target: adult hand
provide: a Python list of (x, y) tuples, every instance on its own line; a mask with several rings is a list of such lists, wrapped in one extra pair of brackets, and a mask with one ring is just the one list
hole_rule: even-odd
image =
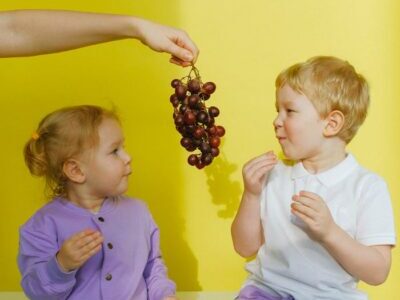
[(197, 59), (199, 52), (198, 48), (190, 38), (187, 33), (179, 29), (155, 23), (147, 20), (141, 19), (139, 29), (139, 40), (152, 49), (159, 52), (166, 52), (172, 55), (170, 62), (185, 67), (195, 63)]

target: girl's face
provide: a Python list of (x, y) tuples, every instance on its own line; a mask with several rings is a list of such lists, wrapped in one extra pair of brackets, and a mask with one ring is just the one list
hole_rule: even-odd
[(130, 163), (131, 158), (124, 148), (124, 137), (120, 126), (118, 122), (112, 119), (104, 119), (100, 125), (98, 130), (99, 140), (98, 146), (94, 149), (90, 150), (88, 155), (83, 165), (83, 170), (85, 174), (87, 187), (89, 193), (96, 197), (101, 197), (121, 195), (126, 192), (128, 188), (128, 177), (131, 173)]
[(276, 136), (286, 157), (293, 160), (301, 160), (311, 158), (318, 154), (324, 140), (323, 130), (325, 125), (324, 121), (320, 116), (310, 100), (305, 95), (297, 93), (289, 85), (285, 84), (282, 88), (278, 89), (276, 95), (276, 106), (278, 114), (273, 123)]

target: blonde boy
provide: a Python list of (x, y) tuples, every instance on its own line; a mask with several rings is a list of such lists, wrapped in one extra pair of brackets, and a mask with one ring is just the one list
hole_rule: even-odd
[(358, 280), (374, 285), (382, 284), (388, 276), (391, 263), (391, 249), (395, 242), (394, 224), (389, 192), (383, 179), (360, 166), (352, 155), (346, 151), (346, 145), (350, 142), (365, 119), (369, 102), (368, 83), (349, 63), (334, 57), (314, 57), (305, 62), (294, 65), (281, 73), (276, 80), (276, 106), (278, 114), (273, 124), (277, 138), (286, 157), (295, 162), (292, 166), (278, 161), (274, 153), (270, 151), (249, 161), (243, 168), (244, 190), (241, 204), (232, 226), (232, 236), (235, 249), (241, 256), (248, 257), (257, 254), (256, 259), (246, 265), (249, 275), (237, 299), (367, 299), (366, 295), (356, 288)]

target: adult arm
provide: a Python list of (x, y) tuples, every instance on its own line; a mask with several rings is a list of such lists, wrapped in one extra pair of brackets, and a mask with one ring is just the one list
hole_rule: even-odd
[(29, 56), (63, 51), (100, 43), (123, 39), (137, 39), (155, 51), (171, 53), (172, 57), (170, 61), (183, 66), (187, 66), (196, 61), (199, 52), (195, 44), (185, 32), (179, 29), (159, 24), (140, 18), (132, 16), (56, 10), (17, 10), (0, 12), (0, 57)]

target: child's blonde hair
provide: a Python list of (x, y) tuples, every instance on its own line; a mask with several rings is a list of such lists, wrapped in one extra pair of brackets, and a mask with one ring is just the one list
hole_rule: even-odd
[(40, 123), (36, 131), (25, 145), (24, 150), (24, 154), (25, 162), (32, 175), (45, 177), (46, 181), (46, 185), (52, 196), (64, 195), (65, 191), (65, 186), (67, 179), (63, 171), (63, 165), (69, 159), (80, 154), (85, 150), (97, 146), (99, 140), (98, 129), (102, 121), (107, 118), (111, 118), (119, 122), (119, 118), (114, 111), (108, 110), (97, 106), (87, 105), (82, 105), (63, 108), (55, 111), (47, 115)]
[(348, 144), (355, 135), (358, 129), (364, 121), (366, 117), (369, 104), (369, 89), (368, 84), (363, 76), (357, 73), (352, 65), (347, 62), (335, 57), (321, 56), (310, 58), (310, 59), (303, 63), (299, 63), (292, 66), (280, 73), (276, 80), (275, 86), (278, 89), (287, 84), (294, 90), (308, 97), (322, 118), (326, 117), (331, 111), (337, 110), (342, 112), (345, 118), (344, 125), (338, 135), (343, 140)]

